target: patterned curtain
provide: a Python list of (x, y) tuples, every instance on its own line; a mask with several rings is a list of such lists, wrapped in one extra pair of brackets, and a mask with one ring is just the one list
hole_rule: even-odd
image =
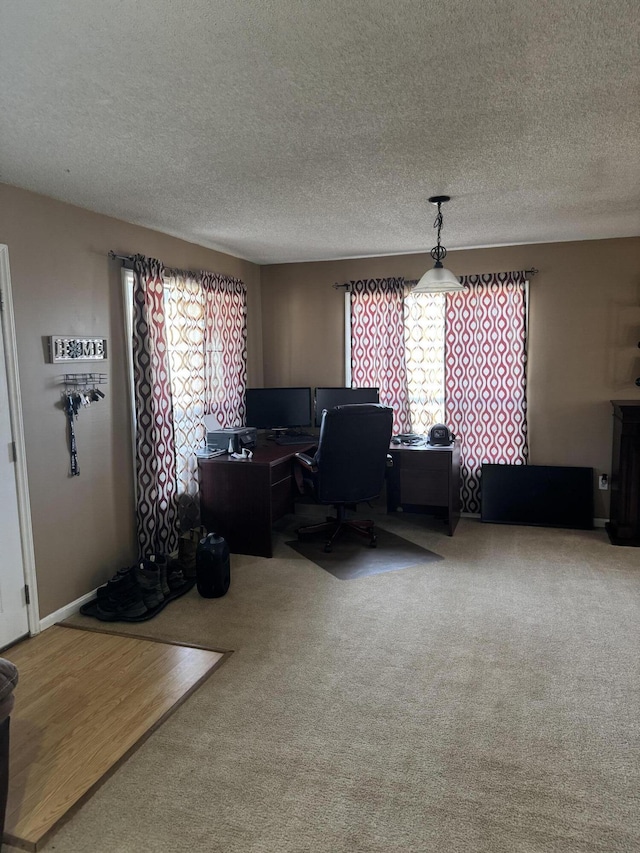
[(206, 413), (216, 415), (219, 423), (225, 428), (243, 426), (245, 418), (246, 356), (246, 288), (239, 279), (211, 273), (202, 273), (200, 281), (204, 292), (205, 308), (205, 343)]
[(446, 353), (445, 357), (446, 391), (445, 422), (461, 438), (462, 472), (462, 511), (474, 513), (480, 512), (480, 469), (483, 462), (494, 463), (526, 464), (528, 458), (526, 381), (527, 335), (526, 276), (523, 271), (462, 277), (465, 292), (446, 294)]
[(380, 402), (394, 409), (394, 433), (406, 433), (410, 431), (410, 409), (407, 388), (403, 312), (403, 303), (407, 288), (403, 278), (353, 280), (350, 284), (351, 329), (351, 370), (353, 387), (379, 387)]
[(164, 270), (161, 262), (138, 255), (133, 258), (133, 338), (132, 343), (136, 431), (137, 529), (139, 556), (144, 557), (157, 552), (167, 553), (174, 550), (177, 544), (176, 527), (176, 468), (175, 464), (173, 419), (164, 307)]
[(205, 306), (204, 291), (198, 279), (191, 272), (169, 271), (165, 284), (165, 305), (171, 388), (173, 403), (177, 488), (178, 494), (198, 495), (198, 466), (194, 450), (205, 445), (205, 428), (203, 419), (205, 412)]

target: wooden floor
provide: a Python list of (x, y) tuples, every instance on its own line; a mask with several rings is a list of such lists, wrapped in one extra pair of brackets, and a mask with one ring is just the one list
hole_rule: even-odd
[(123, 759), (152, 732), (218, 665), (225, 653), (202, 649), (61, 626), (56, 626), (2, 653), (19, 668), (19, 684), (15, 691), (16, 703), (11, 717), (9, 794), (5, 826), (5, 842), (35, 851), (68, 813), (86, 799)]

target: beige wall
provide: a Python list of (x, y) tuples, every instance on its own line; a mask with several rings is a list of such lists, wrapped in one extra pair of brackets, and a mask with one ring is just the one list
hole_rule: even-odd
[[(246, 283), (248, 299), (248, 383), (262, 383), (260, 270), (259, 266), (155, 232), (11, 187), (0, 185), (0, 243), (8, 244), (16, 328), (40, 611), (42, 618), (105, 582), (119, 566), (128, 565), (135, 558), (130, 419), (127, 403), (120, 266), (106, 257), (110, 249), (126, 254), (141, 253), (161, 259), (167, 266), (214, 271), (239, 277)], [(88, 364), (74, 369), (107, 372), (106, 399), (81, 412), (76, 425), (80, 476), (70, 478), (65, 416), (59, 407), (61, 366), (47, 363), (45, 339), (53, 334), (103, 336), (108, 339), (108, 361)]]
[[(540, 272), (531, 280), (530, 301), (529, 423), (532, 464), (591, 466), (599, 473), (609, 472), (611, 460), (612, 399), (640, 399), (640, 390), (634, 383), (640, 372), (640, 238), (549, 244), (450, 252), (445, 265), (458, 275), (535, 268)], [(344, 381), (344, 294), (331, 285), (354, 279), (393, 276), (418, 279), (433, 261), (425, 254), (342, 261), (268, 266), (262, 269), (264, 369), (264, 385), (341, 385)], [(595, 517), (608, 516), (608, 493), (595, 490)]]

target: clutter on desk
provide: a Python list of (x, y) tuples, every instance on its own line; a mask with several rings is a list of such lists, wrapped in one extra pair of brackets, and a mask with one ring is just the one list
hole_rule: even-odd
[(421, 444), (425, 442), (426, 438), (424, 435), (418, 434), (400, 434), (392, 438), (392, 443), (412, 446)]
[(248, 427), (241, 427), (213, 429), (210, 428), (211, 420), (207, 420), (211, 416), (205, 416), (206, 438), (207, 449), (214, 450), (222, 449), (231, 453), (235, 452), (238, 453), (243, 449), (252, 450), (257, 446), (257, 429)]
[(195, 452), (197, 458), (202, 459), (210, 459), (215, 458), (222, 455), (225, 455), (228, 451), (220, 449), (216, 450), (212, 450), (208, 448), (198, 448)]
[(240, 453), (230, 452), (229, 455), (232, 459), (239, 461), (250, 461), (253, 457), (253, 451), (245, 449), (244, 447)]

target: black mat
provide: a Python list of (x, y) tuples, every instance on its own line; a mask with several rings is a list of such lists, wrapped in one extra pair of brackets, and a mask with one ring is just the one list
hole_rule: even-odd
[(146, 611), (143, 615), (136, 617), (128, 617), (120, 615), (118, 617), (106, 618), (98, 612), (97, 602), (97, 598), (91, 600), (82, 605), (79, 612), (84, 615), (99, 619), (101, 621), (143, 622), (151, 619), (164, 609), (166, 605), (189, 592), (196, 584), (196, 578), (188, 579), (178, 588), (169, 593), (160, 604), (153, 608)]
[(324, 553), (325, 538), (323, 534), (312, 534), (305, 538), (286, 542), (287, 545), (331, 574), (338, 579), (345, 580), (355, 579), (381, 573), (397, 571), (419, 564), (443, 560), (441, 556), (392, 533), (376, 526), (377, 548), (371, 548), (366, 540), (345, 530), (335, 541), (332, 552)]

